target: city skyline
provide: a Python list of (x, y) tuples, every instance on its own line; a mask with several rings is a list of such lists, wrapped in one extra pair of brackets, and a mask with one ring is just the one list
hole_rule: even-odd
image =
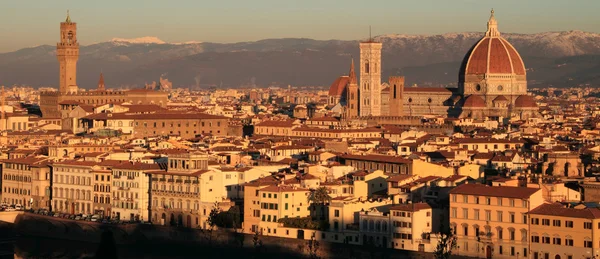
[[(576, 4), (557, 1), (530, 1), (523, 3), (516, 1), (505, 1), (498, 3), (464, 0), (451, 2), (428, 1), (424, 3), (410, 3), (382, 0), (376, 5), (355, 1), (320, 3), (316, 1), (303, 2), (303, 6), (280, 4), (269, 0), (255, 1), (251, 3), (197, 3), (190, 1), (180, 1), (177, 6), (169, 6), (159, 1), (144, 2), (143, 11), (136, 12), (139, 2), (122, 3), (111, 0), (100, 3), (83, 3), (72, 1), (53, 3), (40, 2), (33, 8), (28, 4), (14, 2), (6, 4), (7, 13), (0, 18), (0, 22), (13, 25), (0, 30), (0, 53), (9, 52), (23, 48), (56, 43), (58, 33), (52, 24), (63, 20), (70, 9), (72, 19), (83, 26), (81, 32), (82, 46), (108, 41), (114, 38), (134, 38), (150, 36), (169, 42), (186, 42), (191, 41), (228, 43), (260, 40), (270, 38), (298, 38), (354, 40), (368, 37), (370, 25), (373, 35), (394, 34), (439, 34), (472, 31), (486, 31), (480, 21), (488, 16), (492, 7), (502, 19), (501, 30), (508, 33), (532, 33), (550, 31), (579, 30), (599, 33), (596, 24), (600, 24), (600, 19), (593, 11), (600, 7), (600, 3), (586, 0)], [(435, 8), (430, 7), (435, 2)]]

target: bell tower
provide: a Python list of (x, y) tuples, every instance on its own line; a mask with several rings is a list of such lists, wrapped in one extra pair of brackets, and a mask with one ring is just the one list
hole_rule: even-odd
[(354, 59), (352, 59), (349, 75), (349, 80), (346, 99), (347, 101), (346, 118), (348, 119), (355, 118), (359, 116), (359, 95), (357, 79), (355, 71)]
[(371, 37), (368, 41), (360, 43), (360, 112), (360, 116), (381, 116), (381, 73), (380, 69), (381, 65), (381, 58), (382, 42), (376, 42)]
[(59, 62), (59, 67), (60, 71), (59, 78), (59, 90), (61, 94), (77, 92), (78, 88), (76, 80), (77, 72), (77, 63), (79, 55), (79, 44), (77, 38), (77, 30), (76, 23), (72, 22), (68, 10), (67, 13), (66, 21), (60, 23), (60, 42), (57, 43), (57, 58)]
[(404, 94), (403, 94), (405, 78), (402, 76), (389, 76), (390, 93), (389, 112), (390, 116), (403, 116), (403, 98)]

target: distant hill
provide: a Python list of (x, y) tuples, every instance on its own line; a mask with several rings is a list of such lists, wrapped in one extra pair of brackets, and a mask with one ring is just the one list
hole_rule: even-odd
[[(229, 43), (225, 44), (204, 42), (167, 43), (155, 37), (146, 37), (135, 39), (114, 39), (110, 41), (81, 47), (78, 68), (78, 85), (84, 88), (95, 88), (100, 71), (104, 72), (107, 87), (131, 86), (141, 87), (146, 82), (156, 81), (163, 74), (178, 87), (221, 85), (225, 87), (236, 87), (253, 82), (260, 86), (272, 84), (282, 85), (329, 85), (338, 76), (347, 73), (351, 57), (358, 57), (358, 41), (318, 40), (293, 38), (283, 39), (269, 39), (252, 42)], [(531, 86), (571, 86), (579, 84), (600, 85), (600, 34), (576, 31), (529, 34), (503, 34), (517, 49), (525, 61)], [(465, 32), (436, 35), (383, 35), (375, 38), (383, 43), (383, 81), (390, 75), (406, 75), (408, 84), (435, 85), (456, 84), (459, 64), (467, 51), (484, 33)], [(58, 63), (56, 59), (54, 46), (44, 45), (0, 54), (0, 85), (25, 84), (36, 86), (58, 86)]]

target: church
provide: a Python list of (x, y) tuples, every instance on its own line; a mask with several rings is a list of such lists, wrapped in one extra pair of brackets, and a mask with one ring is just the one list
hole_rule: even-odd
[(538, 116), (538, 107), (533, 97), (527, 94), (526, 68), (521, 57), (515, 48), (500, 34), (493, 9), (487, 24), (487, 30), (484, 36), (468, 51), (463, 60), (459, 71), (458, 86), (453, 88), (429, 87), (404, 87), (404, 76), (390, 76), (387, 83), (381, 83), (381, 56), (382, 44), (371, 39), (360, 43), (359, 81), (355, 72), (354, 60), (352, 60), (349, 74), (336, 79), (329, 89), (328, 103), (330, 107), (341, 106), (342, 117), (346, 119), (387, 116), (387, 117), (440, 116), (463, 118), (499, 120), (503, 118), (515, 117), (523, 120)]
[(44, 118), (65, 119), (66, 115), (78, 105), (90, 105), (94, 106), (113, 103), (113, 104), (127, 102), (134, 104), (154, 104), (162, 106), (166, 106), (168, 99), (168, 93), (163, 91), (155, 91), (148, 89), (137, 89), (125, 91), (120, 91), (106, 90), (103, 77), (101, 74), (97, 90), (83, 91), (79, 90), (77, 84), (77, 62), (79, 58), (79, 43), (77, 39), (77, 24), (71, 21), (70, 15), (67, 12), (67, 17), (65, 21), (60, 23), (60, 42), (57, 43), (57, 57), (59, 64), (59, 91), (46, 91), (40, 93), (40, 109)]

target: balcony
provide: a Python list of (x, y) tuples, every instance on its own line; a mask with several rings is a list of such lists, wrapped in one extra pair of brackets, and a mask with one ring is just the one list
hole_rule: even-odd
[(182, 183), (182, 180), (178, 179), (179, 180), (175, 180), (176, 183)]
[(191, 180), (184, 180), (184, 183), (188, 183), (187, 184), (191, 183)]
[(200, 182), (197, 180), (192, 181), (193, 184), (197, 184)]
[(173, 179), (169, 179), (168, 178), (167, 182), (171, 183), (175, 181)]
[(159, 181), (161, 182), (165, 182), (166, 179), (164, 178), (160, 178)]

